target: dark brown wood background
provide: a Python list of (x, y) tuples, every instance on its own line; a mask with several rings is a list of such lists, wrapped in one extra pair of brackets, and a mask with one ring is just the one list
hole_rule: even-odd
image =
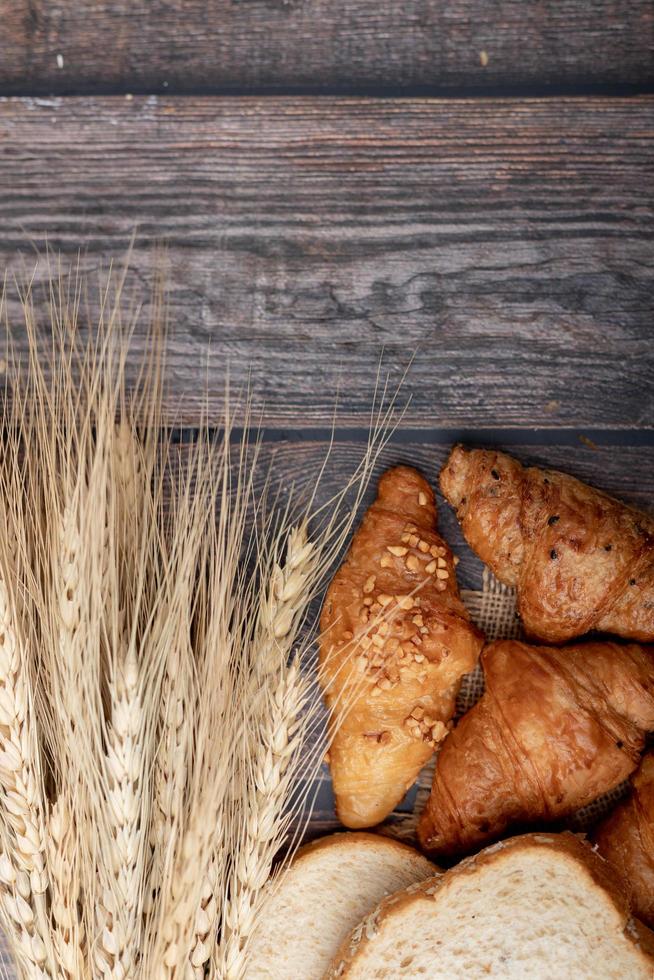
[[(449, 446), (458, 439), (502, 446), (527, 459), (559, 466), (654, 510), (654, 7), (648, 2), (509, 0), (416, 0), (403, 4), (339, 0), (234, 0), (47, 3), (41, 0), (0, 1), (0, 264), (8, 280), (6, 310), (20, 345), (21, 330), (13, 278), (24, 279), (40, 253), (35, 295), (48, 274), (47, 250), (94, 277), (112, 261), (121, 262), (134, 233), (129, 290), (145, 306), (135, 343), (142, 348), (157, 247), (164, 244), (170, 324), (169, 381), (177, 422), (196, 426), (208, 397), (210, 421), (220, 422), (227, 373), (235, 390), (249, 384), (263, 413), (265, 449), (282, 460), (289, 482), (311, 483), (327, 443), (338, 399), (336, 443), (322, 493), (325, 500), (363, 451), (379, 368), (394, 388), (403, 376), (404, 418), (383, 459), (417, 462), (433, 480)], [(480, 566), (465, 550), (446, 507), (442, 517), (460, 554), (462, 584), (478, 585)]]
[[(337, 394), (336, 441), (321, 492), (325, 500), (362, 455), (379, 364), (393, 387), (407, 371), (402, 393), (407, 411), (381, 462), (413, 461), (432, 479), (456, 439), (501, 446), (527, 460), (558, 466), (654, 511), (654, 8), (649, 0), (409, 0), (405, 3), (352, 0), (127, 0), (63, 2), (0, 0), (0, 264), (9, 281), (7, 311), (20, 344), (21, 330), (11, 279), (24, 276), (48, 247), (93, 276), (111, 260), (120, 261), (135, 231), (129, 287), (147, 310), (156, 245), (165, 242), (169, 307), (171, 399), (182, 425), (197, 425), (207, 385), (210, 419), (220, 421), (226, 372), (237, 387), (249, 382), (264, 413), (265, 456), (275, 456), (288, 484), (310, 485), (326, 451)], [(460, 578), (466, 586), (478, 586), (480, 565), (464, 547), (449, 510), (442, 507), (443, 528), (461, 557)], [(47, 273), (42, 259), (36, 286)]]

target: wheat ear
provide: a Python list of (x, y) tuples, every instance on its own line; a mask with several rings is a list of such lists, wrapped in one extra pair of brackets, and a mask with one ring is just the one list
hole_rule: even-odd
[(109, 709), (105, 735), (106, 748), (103, 760), (103, 784), (106, 807), (106, 846), (111, 855), (110, 872), (97, 906), (98, 938), (94, 948), (94, 959), (97, 971), (107, 977), (133, 977), (137, 971), (142, 920), (139, 904), (144, 894), (145, 850), (142, 840), (142, 827), (147, 826), (149, 758), (145, 748), (147, 726), (136, 647), (140, 604), (143, 598), (143, 578), (155, 573), (149, 566), (150, 551), (147, 536), (143, 539), (138, 515), (147, 497), (148, 468), (142, 467), (142, 452), (134, 431), (125, 418), (116, 426), (109, 422), (107, 432), (112, 432), (109, 475), (113, 493), (110, 499), (107, 523), (113, 533), (108, 533), (103, 552), (111, 571), (103, 573), (102, 579), (110, 584), (104, 604), (109, 608), (108, 697)]
[(98, 910), (99, 937), (94, 952), (95, 965), (101, 975), (109, 977), (133, 977), (138, 959), (139, 914), (138, 903), (142, 888), (140, 869), (140, 822), (142, 802), (138, 783), (144, 779), (144, 763), (141, 734), (142, 710), (139, 688), (139, 671), (134, 652), (130, 651), (118, 674), (110, 683), (111, 720), (108, 725), (106, 758), (108, 819), (112, 850), (110, 865), (114, 880), (102, 897)]
[(51, 808), (48, 824), (49, 833), (48, 846), (48, 865), (50, 872), (50, 890), (53, 942), (61, 975), (68, 980), (77, 980), (84, 975), (86, 960), (85, 953), (84, 924), (80, 919), (78, 906), (81, 898), (77, 870), (79, 857), (76, 853), (71, 825), (71, 809), (64, 797), (60, 796)]
[[(224, 913), (224, 933), (219, 954), (221, 971), (227, 980), (239, 980), (244, 975), (247, 945), (253, 930), (263, 887), (269, 877), (280, 834), (280, 820), (288, 796), (291, 761), (302, 740), (301, 712), (306, 698), (307, 686), (301, 675), (297, 658), (287, 667), (287, 661), (297, 631), (298, 613), (304, 611), (315, 568), (314, 551), (305, 524), (289, 532), (286, 559), (283, 569), (274, 562), (265, 600), (262, 605), (252, 676), (259, 691), (250, 690), (248, 699), (254, 708), (254, 717), (249, 716), (246, 722), (246, 737), (252, 741), (253, 797), (247, 801), (244, 833), (240, 837), (232, 875), (230, 894)], [(260, 671), (265, 679), (262, 686)]]
[(27, 978), (52, 978), (46, 964), (46, 949), (34, 929), (34, 917), (32, 907), (29, 879), (25, 872), (17, 872), (5, 849), (0, 854), (0, 923), (5, 934), (8, 939), (21, 976)]
[[(195, 917), (191, 952), (189, 958), (193, 977), (200, 980), (205, 977), (207, 964), (212, 960), (215, 944), (220, 905), (220, 896), (218, 892), (220, 880), (219, 868), (224, 858), (222, 854), (211, 856), (210, 863), (202, 884), (199, 907), (195, 913)], [(223, 831), (223, 820), (216, 828), (216, 838), (219, 848), (221, 847)]]
[[(6, 823), (5, 835), (11, 846), (11, 858), (5, 857), (13, 867), (14, 895), (6, 894), (5, 904), (15, 925), (13, 937), (19, 946), (22, 960), (31, 963), (37, 972), (43, 971), (48, 958), (49, 936), (46, 908), (47, 875), (42, 780), (39, 768), (39, 750), (34, 724), (26, 651), (22, 649), (14, 626), (8, 593), (4, 581), (0, 580), (0, 785), (3, 791), (2, 819)], [(10, 888), (12, 875), (5, 871), (3, 885)]]
[(247, 960), (247, 946), (255, 927), (256, 917), (264, 886), (269, 878), (275, 853), (280, 842), (280, 822), (289, 792), (289, 772), (291, 759), (302, 743), (302, 726), (300, 717), (306, 694), (306, 683), (300, 673), (299, 663), (295, 659), (277, 685), (272, 697), (265, 726), (258, 735), (260, 740), (251, 790), (251, 805), (246, 809), (243, 839), (234, 861), (231, 890), (224, 912), (224, 934), (220, 957), (220, 971), (225, 980), (240, 980), (244, 977)]

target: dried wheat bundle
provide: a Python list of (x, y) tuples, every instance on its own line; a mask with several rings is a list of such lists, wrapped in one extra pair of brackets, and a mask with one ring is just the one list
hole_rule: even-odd
[(124, 314), (123, 278), (112, 279), (102, 293), (98, 321), (90, 332), (82, 333), (82, 291), (75, 277), (52, 277), (47, 330), (37, 328), (30, 290), (20, 297), (27, 350), (20, 358), (9, 343), (4, 409), (5, 447), (0, 469), (0, 918), (20, 976), (58, 978), (246, 978), (248, 951), (275, 858), (283, 845), (290, 855), (297, 839), (297, 819), (326, 746), (316, 736), (319, 700), (315, 680), (305, 669), (312, 655), (313, 601), (347, 535), (388, 426), (388, 411), (372, 416), (370, 448), (341, 494), (318, 510), (311, 500), (280, 503), (270, 491), (275, 476), (261, 480), (257, 440), (250, 438), (246, 411), (243, 437), (237, 437), (229, 410), (218, 434), (203, 427), (194, 443), (177, 445), (163, 425), (163, 308), (161, 288), (154, 293), (144, 362), (134, 385), (125, 382), (129, 344), (136, 320)]

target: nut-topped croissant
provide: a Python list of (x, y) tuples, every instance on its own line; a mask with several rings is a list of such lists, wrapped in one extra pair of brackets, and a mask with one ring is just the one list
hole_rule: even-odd
[(460, 721), (439, 752), (430, 798), (419, 822), (418, 835), (422, 848), (435, 854), (450, 855), (468, 852), (502, 835), (512, 826), (557, 819), (571, 814), (620, 784), (637, 767), (647, 732), (654, 730), (654, 648), (605, 642), (579, 644), (561, 648), (532, 646), (516, 641), (498, 641), (489, 645), (481, 656), (487, 687), (481, 699)]
[(654, 519), (562, 473), (526, 467), (504, 453), (454, 447), (440, 477), (442, 492), (455, 509), (467, 542), (503, 583), (517, 587), (519, 612), (528, 635), (547, 642), (561, 643), (594, 629), (645, 642), (654, 640)]
[(599, 851), (613, 866), (624, 882), (634, 914), (649, 926), (654, 929), (654, 750), (644, 756), (639, 770), (632, 778), (632, 793), (599, 825), (593, 836)]
[(378, 495), (355, 534), (348, 555), (328, 589), (321, 618), (320, 679), (331, 714), (330, 766), (339, 819), (350, 828), (370, 827), (385, 818), (400, 801), (448, 729), (462, 675), (474, 668), (484, 639), (470, 621), (458, 593), (452, 553), (436, 531), (437, 514), (433, 491), (421, 475), (409, 467), (397, 467), (385, 473), (380, 481)]

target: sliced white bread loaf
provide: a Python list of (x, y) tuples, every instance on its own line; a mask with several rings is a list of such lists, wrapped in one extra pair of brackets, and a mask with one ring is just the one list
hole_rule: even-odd
[(356, 927), (335, 958), (324, 980), (449, 980), (493, 977), (514, 980), (651, 980), (654, 976), (654, 935), (630, 917), (627, 904), (606, 863), (587, 845), (569, 833), (557, 835), (525, 835), (488, 848), (439, 877), (413, 886), (384, 901)]
[(249, 950), (247, 980), (321, 980), (340, 944), (357, 922), (386, 896), (435, 874), (437, 870), (434, 865), (410, 847), (376, 834), (355, 832), (334, 834), (303, 847), (279, 882), (275, 882), (267, 899)]

